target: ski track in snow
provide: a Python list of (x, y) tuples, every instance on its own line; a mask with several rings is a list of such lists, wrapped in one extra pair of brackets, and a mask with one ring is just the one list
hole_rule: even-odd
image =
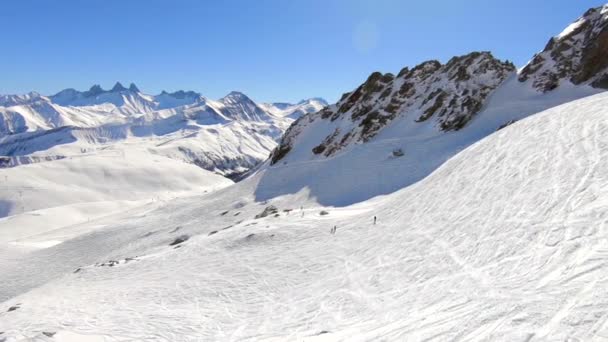
[[(2, 264), (0, 294), (9, 299), (0, 304), (0, 330), (6, 341), (34, 340), (91, 340), (230, 341), (285, 340), (308, 341), (447, 340), (485, 341), (608, 340), (608, 238), (606, 231), (608, 200), (608, 95), (600, 94), (558, 107), (512, 125), (467, 148), (423, 180), (397, 192), (343, 208), (317, 206), (304, 191), (259, 204), (253, 195), (265, 170), (242, 182), (208, 195), (155, 202), (44, 235), (48, 241), (58, 234), (75, 236), (57, 245), (29, 250), (16, 247), (1, 247), (0, 255), (10, 261)], [(253, 218), (271, 204), (278, 208), (280, 217)], [(177, 236), (190, 236), (179, 248), (169, 245)], [(116, 266), (95, 266), (116, 259)], [(329, 234), (334, 224), (338, 227), (336, 235)], [(58, 332), (52, 339), (41, 333)], [(23, 242), (34, 241), (38, 236), (28, 236)]]

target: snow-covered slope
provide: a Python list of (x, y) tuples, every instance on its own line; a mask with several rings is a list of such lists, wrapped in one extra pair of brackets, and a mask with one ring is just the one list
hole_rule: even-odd
[(153, 201), (166, 200), (180, 196), (210, 192), (228, 186), (233, 183), (226, 178), (204, 170), (193, 165), (131, 149), (111, 149), (99, 153), (67, 158), (51, 162), (40, 163), (0, 170), (1, 183), (0, 190), (0, 235), (4, 239), (12, 240), (78, 224), (113, 213), (123, 211)]
[[(604, 93), (571, 102), (510, 125), (464, 150), (420, 182), (392, 194), (344, 208), (315, 207), (306, 190), (258, 204), (252, 192), (272, 185), (262, 181), (272, 169), (266, 169), (242, 182), (208, 196), (158, 203), (76, 227), (23, 238), (1, 246), (7, 261), (1, 264), (0, 296), (9, 299), (0, 305), (0, 330), (8, 341), (54, 336), (53, 340), (154, 340), (258, 340), (351, 341), (388, 340), (598, 340), (608, 334), (605, 305), (607, 294), (608, 240), (604, 227), (608, 197), (608, 123), (608, 95)], [(322, 196), (343, 190), (327, 186)], [(73, 237), (48, 247), (62, 236)], [(255, 219), (264, 210), (271, 215)], [(336, 225), (337, 234), (328, 232)]]

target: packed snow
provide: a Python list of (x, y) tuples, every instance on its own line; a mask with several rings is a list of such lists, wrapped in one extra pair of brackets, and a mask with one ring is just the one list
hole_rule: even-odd
[[(83, 224), (20, 239), (21, 243), (58, 240), (57, 235), (72, 235), (71, 240), (29, 248), (3, 242), (1, 251), (8, 263), (1, 263), (0, 297), (6, 299), (0, 306), (0, 337), (10, 341), (33, 339), (62, 341), (75, 340), (252, 340), (358, 341), (379, 340), (587, 340), (608, 338), (607, 270), (608, 238), (605, 233), (608, 175), (608, 94), (599, 94), (562, 105), (517, 122), (466, 148), (419, 182), (394, 193), (346, 207), (322, 207), (307, 187), (265, 202), (256, 201), (255, 191), (277, 191), (262, 188), (282, 185), (261, 182), (269, 171), (265, 168), (245, 181), (208, 195), (155, 202)], [(329, 186), (315, 193), (320, 197), (343, 189)]]

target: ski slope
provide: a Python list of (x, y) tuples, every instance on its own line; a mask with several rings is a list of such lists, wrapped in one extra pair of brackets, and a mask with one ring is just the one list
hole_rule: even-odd
[(16, 240), (22, 237), (79, 223), (141, 205), (149, 201), (153, 201), (191, 194), (210, 192), (232, 184), (228, 179), (204, 170), (199, 167), (135, 149), (107, 149), (102, 151), (56, 160), (24, 165), (0, 170), (0, 242)]
[[(267, 168), (242, 182), (208, 195), (157, 202), (62, 230), (75, 237), (55, 245), (25, 248), (2, 244), (7, 263), (0, 264), (0, 298), (0, 337), (7, 340), (95, 341), (157, 340), (161, 341), (240, 340), (250, 341), (493, 340), (513, 341), (598, 340), (608, 339), (608, 236), (606, 232), (608, 196), (608, 94), (603, 93), (568, 103), (519, 121), (464, 149), (421, 181), (391, 194), (341, 208), (319, 206), (307, 188), (263, 202), (256, 201), (256, 191), (274, 191), (269, 183), (262, 183)], [(21, 239), (21, 243), (56, 240), (57, 231)], [(278, 216), (254, 217), (272, 204), (278, 208)], [(327, 186), (324, 195), (340, 190)], [(335, 224), (337, 235), (328, 233)]]

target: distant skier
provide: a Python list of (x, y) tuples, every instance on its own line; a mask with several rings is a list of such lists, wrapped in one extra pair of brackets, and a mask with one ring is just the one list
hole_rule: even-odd
[(375, 215), (373, 219), (373, 224), (376, 225), (377, 218)]
[(330, 231), (330, 232), (333, 236), (335, 234), (337, 230), (337, 226), (334, 226)]

